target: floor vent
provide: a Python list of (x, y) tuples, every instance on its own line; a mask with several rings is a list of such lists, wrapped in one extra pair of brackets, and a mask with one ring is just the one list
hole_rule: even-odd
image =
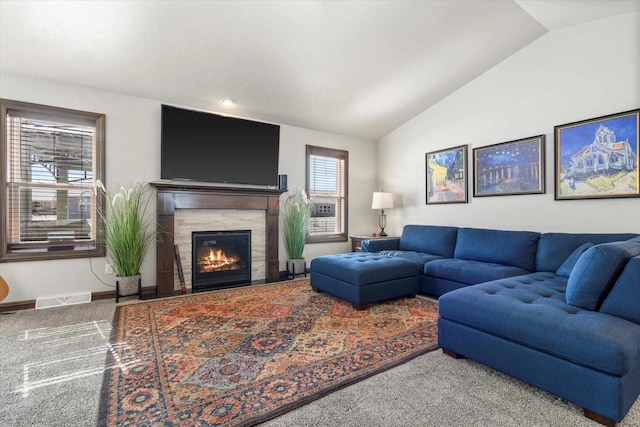
[(35, 308), (39, 309), (64, 306), (69, 305), (85, 303), (91, 302), (91, 295), (90, 291), (85, 293), (72, 294), (64, 296), (46, 297), (37, 298)]

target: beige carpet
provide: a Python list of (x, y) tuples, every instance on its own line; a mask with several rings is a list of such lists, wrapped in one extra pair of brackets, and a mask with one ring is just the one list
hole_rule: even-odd
[(24, 310), (11, 314), (0, 315), (0, 347), (2, 354), (0, 361), (0, 426), (24, 427), (37, 426), (58, 427), (93, 426), (97, 409), (101, 381), (104, 374), (107, 347), (115, 305), (112, 300), (41, 310)]
[[(552, 395), (467, 359), (454, 359), (437, 350), (417, 358), (407, 363), (350, 386), (261, 425), (265, 427), (303, 426), (332, 427), (386, 426), (419, 427), (433, 426), (488, 427), (502, 426), (517, 427), (596, 427), (601, 425), (584, 417), (580, 408)], [(640, 401), (636, 401), (630, 412), (619, 426), (623, 427), (640, 426)]]
[[(337, 426), (502, 426), (595, 427), (600, 425), (585, 418), (579, 408), (530, 386), (468, 360), (454, 360), (438, 350), (331, 394), (268, 422), (264, 426)], [(60, 308), (61, 309), (26, 310), (10, 315), (0, 315), (0, 347), (4, 355), (0, 360), (0, 426), (52, 426), (79, 427), (92, 426), (95, 419), (102, 374), (68, 378), (57, 382), (46, 380), (57, 376), (87, 368), (103, 367), (106, 348), (98, 355), (89, 352), (73, 366), (73, 354), (82, 348), (91, 349), (105, 345), (106, 341), (101, 335), (105, 319), (111, 320), (115, 304), (111, 300)], [(637, 401), (619, 427), (640, 426), (640, 401)], [(49, 332), (60, 335), (52, 340), (43, 334), (35, 335), (29, 340), (25, 339), (25, 331), (49, 327)], [(31, 371), (33, 380), (45, 380), (25, 393), (25, 385), (37, 385), (24, 377), (25, 367), (47, 368), (41, 371)], [(70, 353), (70, 364), (46, 364)], [(68, 345), (60, 345), (58, 339), (70, 339)], [(97, 322), (89, 328), (86, 322)]]

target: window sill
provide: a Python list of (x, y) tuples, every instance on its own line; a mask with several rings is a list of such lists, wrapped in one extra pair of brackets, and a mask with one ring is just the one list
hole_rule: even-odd
[(5, 253), (0, 256), (0, 263), (9, 262), (34, 261), (62, 259), (70, 259), (94, 257), (104, 257), (106, 254), (104, 248), (93, 248), (91, 249), (63, 250), (45, 251), (20, 251)]
[(324, 243), (330, 243), (347, 242), (349, 237), (345, 234), (330, 234), (328, 235), (312, 235), (307, 237), (306, 242), (307, 244)]

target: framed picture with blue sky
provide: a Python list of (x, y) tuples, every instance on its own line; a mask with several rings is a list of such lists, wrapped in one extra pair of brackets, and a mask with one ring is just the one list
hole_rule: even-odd
[(545, 193), (545, 135), (539, 135), (530, 137), (496, 144), (473, 149), (474, 177), (474, 197), (534, 194), (540, 194)]
[(426, 204), (468, 203), (467, 176), (467, 159), (468, 145), (463, 145), (432, 152), (426, 153)]
[(640, 115), (639, 109), (562, 125), (554, 126), (555, 152), (555, 200), (630, 197), (638, 197), (640, 184), (638, 165), (640, 157), (638, 148)]

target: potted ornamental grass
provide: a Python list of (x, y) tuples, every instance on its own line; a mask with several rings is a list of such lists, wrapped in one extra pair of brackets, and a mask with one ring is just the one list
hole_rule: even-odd
[(128, 188), (121, 187), (118, 193), (110, 194), (99, 179), (96, 183), (96, 191), (104, 194), (106, 201), (104, 209), (98, 210), (103, 223), (103, 231), (104, 243), (108, 253), (109, 261), (117, 275), (118, 291), (118, 296), (134, 295), (140, 291), (141, 276), (139, 271), (150, 244), (158, 238), (158, 232), (154, 229), (152, 221), (147, 217), (147, 212), (153, 192), (151, 187), (145, 183), (138, 183)]
[(287, 262), (287, 270), (292, 275), (304, 273), (305, 269), (305, 261), (303, 255), (304, 248), (309, 227), (309, 221), (311, 206), (311, 202), (304, 190), (298, 189), (287, 197), (282, 208), (282, 214), (283, 230), (286, 248), (289, 258)]

